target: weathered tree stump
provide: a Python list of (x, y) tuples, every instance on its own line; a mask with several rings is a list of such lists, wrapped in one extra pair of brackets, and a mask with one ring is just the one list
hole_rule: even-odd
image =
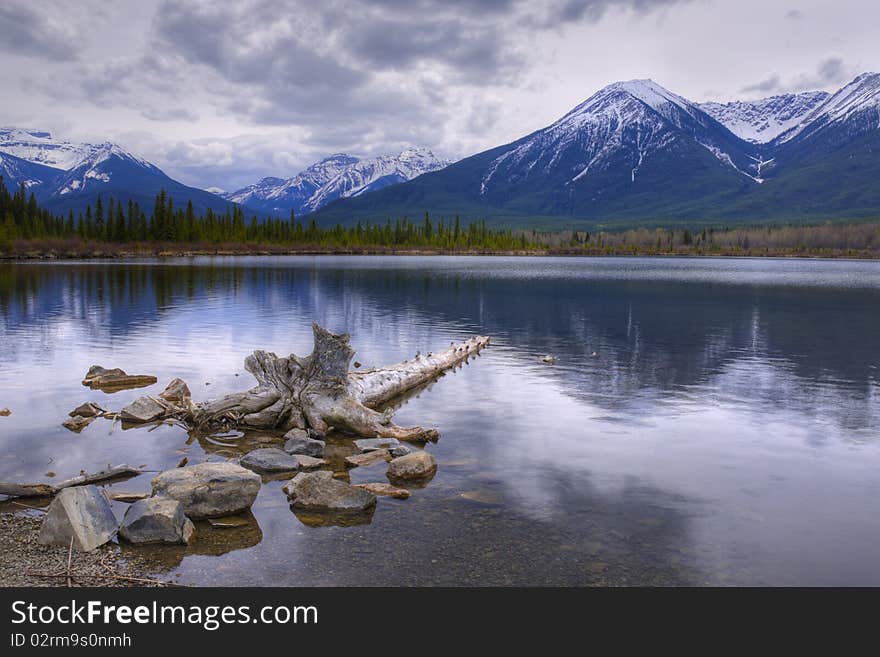
[(244, 367), (257, 379), (258, 385), (252, 389), (195, 405), (188, 420), (196, 426), (226, 425), (268, 429), (310, 428), (319, 433), (326, 433), (331, 427), (367, 437), (395, 438), (410, 441), (434, 441), (440, 436), (436, 429), (397, 426), (392, 421), (393, 409), (380, 412), (375, 409), (416, 387), (423, 385), (476, 354), (489, 343), (489, 337), (479, 336), (450, 347), (436, 354), (418, 355), (412, 360), (381, 368), (349, 372), (349, 366), (355, 353), (349, 344), (349, 334), (334, 334), (313, 323), (314, 350), (309, 356), (299, 357), (294, 354), (285, 357), (259, 350), (246, 358)]

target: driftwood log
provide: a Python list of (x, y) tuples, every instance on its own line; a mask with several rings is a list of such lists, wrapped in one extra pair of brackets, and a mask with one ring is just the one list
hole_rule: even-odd
[(141, 470), (125, 464), (117, 465), (95, 473), (87, 473), (83, 472), (79, 475), (54, 484), (38, 483), (22, 483), (0, 482), (0, 495), (5, 495), (11, 497), (44, 497), (53, 496), (59, 491), (68, 487), (84, 485), (120, 478), (136, 476), (142, 474)]
[(319, 433), (325, 433), (331, 428), (344, 430), (361, 436), (391, 438), (410, 441), (434, 441), (440, 436), (436, 429), (398, 426), (392, 422), (393, 409), (376, 410), (412, 389), (431, 381), (445, 371), (465, 362), (490, 343), (488, 337), (478, 336), (434, 354), (416, 355), (414, 359), (381, 368), (350, 372), (349, 367), (355, 352), (349, 344), (349, 334), (334, 334), (313, 323), (314, 350), (309, 356), (299, 357), (294, 354), (285, 357), (259, 350), (246, 358), (244, 367), (257, 379), (258, 385), (250, 390), (193, 405), (186, 418), (196, 426), (225, 425), (270, 429), (310, 428)]

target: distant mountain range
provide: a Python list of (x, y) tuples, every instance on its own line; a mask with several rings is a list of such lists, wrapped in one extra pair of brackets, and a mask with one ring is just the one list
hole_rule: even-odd
[(223, 212), (231, 206), (230, 202), (212, 193), (184, 185), (170, 178), (156, 166), (111, 143), (95, 144), (79, 144), (55, 140), (49, 132), (14, 129), (0, 129), (0, 174), (8, 187), (16, 188), (22, 183), (34, 194), (42, 206), (56, 213), (83, 212), (88, 204), (94, 206), (98, 196), (103, 195), (105, 203), (111, 197), (127, 204), (129, 200), (137, 201), (145, 212), (151, 212), (156, 194), (164, 189), (179, 207), (192, 200), (195, 211), (201, 214), (209, 208), (217, 212)]
[(11, 187), (25, 184), (45, 207), (56, 212), (80, 211), (102, 194), (125, 202), (132, 198), (149, 210), (155, 194), (164, 188), (179, 206), (191, 199), (197, 211), (225, 211), (233, 202), (260, 216), (312, 215), (324, 224), (420, 217), (426, 210), (437, 216), (460, 215), (465, 222), (482, 217), (496, 224), (559, 226), (579, 224), (646, 224), (880, 218), (880, 74), (864, 73), (834, 94), (816, 91), (725, 103), (694, 103), (649, 80), (618, 82), (602, 89), (549, 126), (517, 140), (450, 164), (422, 148), (412, 148), (395, 155), (361, 159), (342, 153), (331, 155), (289, 178), (270, 177), (233, 192), (194, 189), (172, 179), (154, 165), (112, 144), (78, 144), (54, 140), (48, 132), (14, 129), (0, 129), (0, 173)]
[(376, 220), (405, 215), (415, 217), (427, 210), (444, 216), (485, 217), (495, 223), (548, 226), (588, 222), (606, 225), (641, 223), (645, 224), (827, 219), (880, 217), (880, 75), (866, 72), (835, 93), (809, 92), (746, 102), (696, 104), (648, 80), (623, 81), (604, 88), (551, 125), (511, 143), (465, 158), (443, 169), (368, 195), (339, 200), (315, 214), (324, 223)]
[(332, 155), (310, 166), (293, 177), (286, 179), (267, 177), (254, 184), (234, 192), (222, 195), (228, 200), (275, 215), (283, 216), (292, 211), (298, 216), (312, 213), (339, 198), (355, 197), (399, 183), (411, 180), (425, 173), (442, 169), (451, 162), (438, 159), (430, 150), (423, 148), (409, 148), (398, 154), (367, 159), (361, 159), (342, 153)]

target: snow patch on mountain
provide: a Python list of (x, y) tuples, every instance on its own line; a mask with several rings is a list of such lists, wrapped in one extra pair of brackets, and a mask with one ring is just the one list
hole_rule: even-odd
[(760, 144), (770, 142), (781, 134), (795, 126), (808, 114), (829, 97), (829, 93), (822, 91), (812, 91), (804, 93), (778, 95), (753, 101), (736, 101), (725, 103), (710, 102), (699, 104), (700, 108), (739, 137), (753, 143)]

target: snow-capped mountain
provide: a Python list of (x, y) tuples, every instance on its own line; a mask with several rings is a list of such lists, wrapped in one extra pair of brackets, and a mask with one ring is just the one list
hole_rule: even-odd
[(801, 140), (812, 137), (835, 126), (848, 125), (847, 131), (868, 132), (880, 129), (880, 73), (864, 73), (819, 104), (798, 123), (780, 136), (779, 143), (789, 142), (797, 138)]
[(700, 108), (740, 138), (753, 143), (767, 143), (800, 123), (802, 119), (831, 95), (823, 91), (811, 91), (797, 94), (784, 94), (753, 101), (736, 101), (725, 103), (710, 102), (699, 104)]
[(63, 170), (72, 168), (89, 155), (95, 146), (85, 143), (80, 144), (54, 139), (49, 132), (34, 130), (28, 130), (13, 128), (0, 128), (0, 151), (7, 153), (27, 161)]
[(752, 102), (697, 105), (649, 80), (619, 82), (602, 89), (553, 124), (516, 141), (464, 159), (436, 173), (363, 196), (344, 199), (318, 212), (318, 220), (326, 223), (384, 219), (395, 216), (416, 216), (426, 210), (446, 216), (494, 217), (503, 222), (559, 217), (569, 220), (661, 222), (665, 220), (748, 219), (880, 216), (880, 106), (880, 75), (864, 74), (833, 95), (820, 92), (782, 96)]
[(410, 180), (425, 173), (437, 170), (447, 166), (449, 162), (437, 159), (430, 150), (422, 148), (412, 148), (395, 155), (361, 159), (342, 153), (332, 155), (310, 166), (292, 178), (286, 179), (267, 177), (254, 184), (223, 196), (231, 201), (272, 214), (284, 215), (292, 211), (298, 216), (314, 212), (334, 200), (359, 195), (398, 183)]
[(608, 174), (615, 178), (619, 172), (628, 173), (629, 183), (635, 183), (656, 156), (677, 149), (699, 145), (724, 166), (752, 179), (757, 179), (755, 163), (739, 140), (696, 105), (649, 80), (633, 80), (609, 85), (576, 107), (552, 125), (517, 142), (492, 161), (480, 183), (480, 195), (487, 195), (497, 191), (506, 195), (516, 186), (530, 180), (552, 179), (572, 188)]
[(0, 152), (0, 174), (6, 187), (11, 192), (15, 192), (23, 183), (26, 190), (34, 193), (47, 186), (61, 173), (56, 169), (27, 161), (6, 153)]
[(191, 200), (196, 210), (202, 212), (209, 208), (219, 212), (225, 211), (230, 204), (219, 196), (186, 186), (170, 178), (156, 166), (116, 145), (108, 142), (101, 144), (79, 144), (53, 139), (49, 132), (9, 128), (0, 130), (0, 172), (9, 187), (24, 182), (29, 191), (33, 192), (42, 206), (55, 212), (83, 211), (88, 204), (94, 206), (99, 194), (106, 200), (112, 197), (121, 202), (136, 201), (147, 212), (152, 205), (155, 195), (164, 189), (178, 205), (184, 205)]

